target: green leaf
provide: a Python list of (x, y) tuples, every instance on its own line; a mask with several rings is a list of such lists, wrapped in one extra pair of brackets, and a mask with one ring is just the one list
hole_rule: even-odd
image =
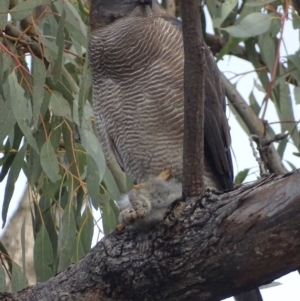
[(276, 59), (276, 44), (277, 44), (276, 40), (269, 35), (269, 32), (268, 32), (264, 34), (263, 34), (258, 37), (258, 45), (260, 49), (261, 57), (262, 55), (263, 60), (267, 66), (269, 71), (272, 72), (274, 67), (274, 63)]
[[(7, 174), (16, 155), (15, 150), (19, 150), (22, 140), (23, 136), (18, 125), (16, 123), (15, 125), (12, 132), (14, 133), (13, 137), (9, 136), (5, 144), (4, 149), (5, 154), (3, 158), (0, 159), (3, 163), (0, 173), (0, 181), (1, 183)], [(12, 142), (12, 147), (11, 145)]]
[(59, 144), (61, 140), (61, 136), (62, 128), (61, 118), (56, 116), (52, 116), (51, 124), (50, 139), (52, 144), (55, 150), (59, 148)]
[(77, 143), (74, 143), (75, 149), (75, 153), (77, 166), (79, 170), (81, 178), (84, 179), (86, 175), (87, 161), (87, 154), (84, 148), (81, 144)]
[(61, 179), (61, 175), (59, 173), (59, 167), (57, 157), (54, 150), (50, 140), (47, 140), (43, 145), (41, 149), (40, 157), (41, 165), (43, 169), (49, 178), (53, 183)]
[(93, 158), (97, 165), (99, 170), (100, 180), (101, 181), (106, 171), (106, 165), (105, 160), (100, 143), (98, 139), (94, 133), (88, 130), (82, 129), (80, 131), (80, 135), (82, 143), (87, 153), (88, 154)]
[(72, 4), (68, 1), (64, 3), (64, 9), (66, 13), (66, 27), (71, 36), (81, 44), (81, 45), (86, 46), (87, 44), (87, 27), (83, 22), (78, 12)]
[(66, 158), (68, 162), (69, 166), (69, 170), (71, 171), (72, 178), (75, 182), (74, 184), (76, 188), (79, 183), (79, 181), (74, 177), (80, 177), (80, 175), (78, 175), (78, 172), (76, 166), (76, 158), (74, 140), (74, 123), (71, 123), (67, 121), (65, 123), (64, 121), (62, 128), (64, 143), (65, 148), (66, 152)]
[[(69, 86), (66, 85), (66, 81), (64, 82), (63, 82), (60, 80), (58, 80), (55, 84), (52, 78), (47, 78), (47, 84), (53, 91), (61, 93), (60, 99), (59, 96), (57, 101), (60, 101), (61, 98), (68, 101), (70, 106), (71, 105), (74, 99), (74, 97)], [(55, 61), (56, 59), (56, 54), (55, 56)]]
[(63, 97), (61, 93), (57, 91), (52, 91), (51, 97), (50, 100), (51, 109), (52, 109), (54, 115), (63, 117), (73, 122), (71, 114), (71, 109), (70, 105), (67, 100)]
[(31, 131), (30, 126), (32, 115), (31, 109), (29, 108), (29, 104), (28, 100), (24, 96), (25, 91), (23, 89), (19, 84), (15, 72), (13, 72), (8, 76), (10, 88), (10, 98), (15, 118), (17, 121), (21, 130), (26, 138), (29, 144), (34, 148), (37, 153), (40, 153), (36, 143)]
[[(12, 271), (12, 261), (9, 259), (10, 257), (6, 249), (2, 243), (1, 242), (0, 240), (0, 252), (1, 252), (5, 255), (7, 256), (2, 256), (3, 259), (7, 261), (6, 262), (9, 268), (9, 271)], [(2, 265), (1, 263), (0, 265)]]
[(92, 82), (92, 78), (91, 73), (89, 66), (90, 66), (88, 56), (87, 54), (85, 58), (85, 63), (84, 65), (82, 82), (81, 82), (79, 95), (78, 106), (78, 113), (80, 125), (82, 123), (82, 119), (84, 112), (84, 107), (85, 103), (88, 98), (91, 91)]
[(46, 228), (44, 224), (42, 224), (40, 229), (36, 237), (34, 247), (34, 265), (38, 283), (39, 282), (44, 282), (46, 281), (53, 276), (53, 275), (52, 271), (50, 267), (53, 262), (53, 253), (51, 241)]
[(107, 234), (108, 234), (115, 229), (117, 224), (117, 220), (113, 209), (110, 203), (111, 202), (106, 202), (103, 204), (102, 211), (103, 229), (104, 233)]
[(78, 261), (83, 257), (84, 257), (85, 253), (83, 248), (81, 240), (77, 237), (76, 246), (74, 254), (71, 260), (71, 263), (74, 263)]
[(58, 236), (56, 227), (57, 225), (57, 219), (55, 213), (55, 209), (53, 213), (52, 207), (55, 203), (51, 198), (47, 197), (41, 196), (39, 203), (40, 209), (42, 211), (44, 223), (51, 242), (53, 257), (56, 257), (57, 253), (57, 244)]
[(57, 10), (58, 14), (62, 14), (64, 10), (66, 13), (66, 25), (65, 25), (70, 35), (75, 39), (82, 45), (87, 45), (87, 26), (83, 23), (82, 19), (77, 11), (74, 6), (68, 1), (64, 2), (60, 1), (55, 1), (57, 2), (54, 2), (55, 7)]
[(253, 92), (253, 90), (252, 90), (249, 96), (249, 98), (250, 106), (256, 115), (258, 116), (261, 108), (260, 107), (257, 101)]
[(72, 202), (70, 200), (65, 209), (62, 217), (61, 224), (59, 231), (58, 242), (58, 255), (59, 257), (58, 272), (60, 272), (67, 268), (71, 263), (72, 258), (76, 245), (76, 225), (73, 210)]
[(299, 105), (300, 103), (300, 88), (296, 86), (294, 86), (294, 96), (296, 105)]
[(235, 179), (234, 183), (235, 181), (235, 184), (239, 184), (243, 183), (246, 178), (248, 174), (250, 169), (248, 168), (244, 169), (243, 171), (241, 171), (236, 175)]
[(2, 218), (3, 222), (2, 226), (3, 228), (6, 222), (7, 214), (7, 213), (11, 198), (12, 198), (15, 186), (15, 184), (19, 176), (23, 163), (25, 155), (26, 148), (26, 144), (24, 144), (21, 148), (16, 155), (14, 159), (7, 177), (7, 182), (5, 188), (4, 199), (2, 207)]
[(99, 196), (99, 186), (100, 180), (99, 169), (96, 163), (93, 158), (89, 155), (87, 157), (87, 177), (86, 182), (88, 193), (91, 199), (94, 208), (97, 210), (98, 206)]
[(109, 193), (110, 197), (114, 200), (118, 200), (120, 197), (120, 193), (118, 187), (112, 174), (110, 170), (107, 167), (105, 174), (103, 178), (103, 183), (104, 183), (108, 193)]
[(290, 167), (292, 170), (296, 170), (297, 169), (295, 165), (289, 161), (285, 160), (286, 163), (287, 161), (287, 163)]
[(22, 224), (21, 231), (21, 243), (22, 259), (22, 264), (23, 274), (26, 275), (26, 258), (25, 260), (26, 253), (25, 246), (26, 242), (25, 237), (25, 232), (26, 218), (26, 214)]
[(13, 128), (16, 122), (16, 120), (13, 113), (12, 106), (11, 102), (7, 101), (2, 101), (1, 98), (1, 94), (0, 97), (0, 104), (1, 102), (0, 111), (0, 144), (2, 144), (3, 140), (7, 137), (9, 133)]
[(279, 143), (277, 150), (279, 155), (282, 160), (283, 158), (284, 152), (286, 148), (288, 140), (286, 139), (282, 140)]
[[(29, 1), (18, 1), (17, 5), (12, 9), (11, 8), (10, 13), (11, 15), (13, 20), (21, 20), (28, 16), (32, 13), (32, 10), (38, 6), (43, 5), (51, 4), (52, 1), (50, 0), (31, 0)], [(0, 0), (2, 1), (4, 0)]]
[(213, 24), (214, 28), (218, 28), (221, 27), (221, 26), (224, 21), (238, 4), (238, 0), (226, 0), (228, 1), (224, 1), (224, 2), (217, 6), (215, 13), (213, 16)]
[(1, 0), (0, 3), (0, 28), (5, 28), (5, 27), (8, 22), (8, 12), (10, 0)]
[(91, 247), (92, 239), (93, 238), (94, 226), (93, 217), (91, 212), (89, 208), (87, 207), (84, 212), (82, 216), (82, 221), (78, 232), (77, 241), (78, 242), (80, 241), (84, 251), (84, 254), (86, 254), (90, 251)]
[(61, 78), (61, 73), (63, 58), (63, 53), (65, 40), (65, 36), (64, 32), (65, 28), (66, 15), (65, 11), (63, 11), (60, 19), (59, 22), (56, 40), (57, 50), (57, 55), (54, 67), (54, 77), (53, 77), (55, 84), (59, 78), (60, 80)]
[(294, 12), (292, 14), (292, 20), (293, 28), (295, 29), (299, 29), (300, 27), (300, 18), (298, 14)]
[(5, 292), (7, 291), (6, 284), (6, 273), (1, 263), (0, 265), (0, 292)]
[(32, 57), (33, 70), (32, 75), (33, 73), (33, 88), (32, 92), (33, 112), (33, 125), (36, 129), (39, 119), (41, 106), (44, 98), (44, 87), (46, 76), (46, 71), (44, 62), (40, 59), (35, 56)]
[(27, 280), (23, 272), (20, 267), (20, 266), (13, 262), (12, 265), (12, 271), (11, 282), (12, 292), (16, 292), (22, 290), (27, 284)]
[(232, 37), (230, 37), (228, 41), (225, 45), (224, 48), (223, 46), (217, 57), (217, 62), (221, 60), (224, 56), (224, 55), (229, 54), (232, 50), (236, 48), (241, 41), (243, 41), (243, 39), (239, 39)]
[[(282, 78), (279, 83), (275, 88), (274, 86), (274, 90), (275, 101), (274, 101), (276, 108), (280, 121), (287, 121), (285, 120), (294, 121), (296, 124), (295, 120), (291, 96), (290, 89), (289, 85), (285, 82), (285, 78)], [(281, 123), (281, 132), (289, 132), (294, 143), (297, 148), (300, 147), (300, 138), (298, 132), (299, 131), (295, 131), (295, 124), (291, 123)], [(280, 68), (279, 70), (280, 74), (285, 72)]]
[(237, 24), (226, 28), (222, 28), (222, 29), (227, 31), (228, 33), (237, 38), (247, 38), (257, 36), (265, 32), (270, 28), (271, 22), (274, 17), (269, 15), (270, 14), (255, 13), (251, 13), (245, 17)]
[(245, 6), (252, 7), (258, 6), (261, 7), (265, 6), (267, 3), (271, 3), (277, 1), (275, 0), (264, 0), (263, 2), (260, 0), (255, 0), (253, 1), (249, 1), (245, 2)]

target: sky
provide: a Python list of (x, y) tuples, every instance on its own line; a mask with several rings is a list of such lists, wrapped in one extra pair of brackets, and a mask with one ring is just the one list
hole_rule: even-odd
[[(235, 174), (240, 171), (246, 168), (253, 167), (253, 171), (258, 171), (257, 163), (254, 158), (249, 143), (249, 139), (239, 125), (232, 113), (227, 113), (231, 129), (232, 143), (232, 148), (235, 157), (234, 162), (234, 166)], [(300, 301), (300, 278), (298, 272), (293, 272), (277, 280), (281, 284), (271, 288), (261, 289), (264, 301)], [(226, 57), (218, 63), (220, 70), (230, 79), (234, 73), (238, 74), (253, 70), (250, 63), (234, 57)], [(299, 32), (293, 29), (291, 22), (287, 22), (285, 27), (284, 36), (285, 45), (287, 49), (288, 53), (293, 53), (300, 48), (299, 41)], [(253, 83), (257, 75), (253, 72), (242, 77), (237, 83), (237, 87), (242, 96), (247, 100), (253, 87)], [(10, 206), (8, 216), (11, 216), (18, 202), (24, 191), (26, 182), (26, 178), (22, 172), (16, 183), (16, 189), (12, 201), (15, 206)], [(291, 154), (296, 149), (289, 145), (286, 151), (286, 155), (295, 166), (300, 167), (300, 159)], [(278, 120), (274, 107), (270, 104), (266, 117), (269, 122)], [(5, 181), (0, 184), (0, 208), (1, 208), (4, 196)], [(300, 119), (300, 105), (296, 105), (294, 101), (294, 110), (296, 119)], [(257, 90), (254, 90), (256, 98), (262, 100), (265, 94)], [(253, 174), (247, 178), (248, 182), (256, 179), (256, 174)], [(208, 32), (212, 32), (211, 21), (207, 25)], [(286, 53), (285, 48), (283, 46), (280, 53), (283, 57)], [(277, 133), (281, 132), (279, 126), (274, 126), (275, 132)], [(93, 242), (95, 244), (97, 240), (97, 234), (96, 232)], [(225, 300), (232, 301), (233, 297)], [(0, 218), (0, 225), (2, 223)], [(0, 233), (1, 236), (1, 228)]]

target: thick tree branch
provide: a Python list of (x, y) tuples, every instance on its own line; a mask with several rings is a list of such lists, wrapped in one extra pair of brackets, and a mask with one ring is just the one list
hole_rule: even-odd
[[(211, 34), (206, 34), (205, 39), (207, 44), (210, 48), (213, 53), (215, 54), (219, 53), (226, 44), (226, 41), (222, 40), (219, 36)], [(233, 55), (239, 58), (246, 60), (251, 63), (251, 60), (245, 48), (245, 47), (238, 45), (227, 54), (232, 55)], [(289, 74), (287, 74), (286, 78), (286, 82), (293, 85), (298, 86), (298, 82)], [(261, 53), (257, 53), (258, 61), (259, 64), (263, 67), (264, 67), (268, 68), (260, 54)], [(280, 68), (287, 71), (285, 64), (281, 63)], [(267, 69), (269, 73), (271, 71)]]
[(204, 188), (204, 112), (205, 90), (205, 62), (204, 41), (202, 33), (201, 15), (199, 9), (199, 5), (198, 0), (184, 0), (180, 1), (182, 17), (183, 40), (185, 57), (184, 66), (184, 131), (183, 154), (183, 194), (186, 196), (192, 196), (199, 195)]
[(0, 294), (1, 300), (96, 300), (179, 300), (214, 300), (227, 297), (269, 282), (300, 267), (300, 237), (299, 233), (300, 223), (300, 170), (295, 172), (242, 187), (229, 193), (218, 196), (206, 192), (201, 200), (194, 198), (186, 202), (177, 202), (157, 229), (144, 233), (128, 228), (121, 232), (115, 231), (103, 239), (87, 256), (64, 272), (44, 283), (33, 286), (14, 294)]
[(281, 159), (275, 147), (271, 143), (269, 146), (268, 142), (271, 138), (266, 131), (263, 122), (256, 115), (240, 94), (236, 89), (225, 76), (221, 74), (222, 81), (225, 91), (227, 97), (230, 103), (235, 109), (242, 119), (246, 125), (250, 133), (256, 135), (260, 138), (262, 146), (264, 147), (263, 156), (262, 160), (267, 164), (267, 166), (271, 173), (282, 174), (286, 173), (287, 170), (282, 163)]

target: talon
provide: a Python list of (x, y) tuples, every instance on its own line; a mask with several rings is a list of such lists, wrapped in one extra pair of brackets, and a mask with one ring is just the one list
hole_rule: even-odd
[(158, 178), (160, 178), (166, 181), (170, 178), (172, 174), (170, 170), (166, 169), (162, 171), (158, 176)]
[(144, 187), (145, 184), (144, 183), (140, 183), (135, 185), (134, 184), (134, 189), (138, 190)]
[(117, 231), (121, 232), (125, 229), (125, 225), (124, 225), (120, 223), (120, 225), (119, 223), (116, 227)]

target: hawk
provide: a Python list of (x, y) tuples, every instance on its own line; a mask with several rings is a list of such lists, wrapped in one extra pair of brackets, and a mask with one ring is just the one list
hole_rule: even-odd
[[(90, 17), (91, 27), (91, 36), (89, 48), (91, 66), (93, 78), (93, 105), (97, 131), (107, 162), (118, 162), (124, 171), (129, 174), (136, 183), (146, 183), (141, 190), (143, 203), (139, 201), (140, 195), (134, 188), (129, 194), (131, 205), (121, 212), (121, 221), (141, 223), (147, 226), (151, 223), (162, 219), (168, 205), (180, 194), (181, 188), (174, 181), (182, 182), (183, 128), (183, 112), (184, 100), (183, 81), (184, 55), (181, 22), (166, 13), (155, 0), (92, 0)], [(221, 190), (231, 189), (233, 185), (233, 172), (230, 148), (230, 130), (225, 113), (225, 97), (218, 68), (207, 46), (204, 48), (206, 60), (205, 97), (205, 139), (204, 143), (205, 151), (204, 165), (205, 173), (205, 185)], [(238, 296), (235, 300), (261, 301), (260, 291), (256, 289), (248, 293)], [(153, 178), (166, 169), (172, 172), (173, 179), (168, 182)]]
[[(183, 118), (184, 96), (183, 81), (184, 55), (181, 22), (166, 13), (155, 0), (92, 0), (90, 17), (91, 35), (89, 50), (93, 81), (93, 105), (97, 131), (107, 162), (117, 161), (123, 170), (137, 183), (142, 183), (159, 174), (166, 169), (172, 172), (172, 178), (182, 181), (183, 129)], [(233, 188), (233, 172), (230, 148), (230, 130), (225, 113), (225, 97), (216, 63), (207, 45), (204, 50), (206, 59), (205, 98), (205, 136), (204, 181), (205, 185), (219, 190), (226, 190)]]

